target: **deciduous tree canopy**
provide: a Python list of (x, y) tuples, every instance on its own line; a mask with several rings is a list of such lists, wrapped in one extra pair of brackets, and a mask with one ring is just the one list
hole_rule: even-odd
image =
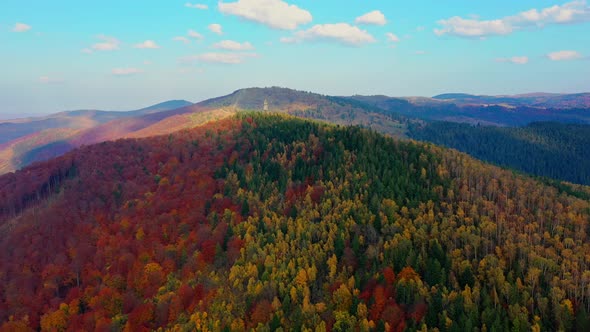
[(0, 178), (0, 331), (40, 329), (50, 331), (109, 330), (235, 331), (255, 329), (275, 330), (282, 326), (288, 330), (377, 331), (436, 329), (440, 331), (561, 330), (583, 329), (589, 325), (590, 293), (590, 244), (588, 237), (590, 203), (535, 180), (477, 161), (461, 153), (422, 143), (398, 141), (357, 127), (329, 126), (285, 116), (245, 113), (196, 129), (148, 139), (129, 139), (83, 147), (61, 157)]

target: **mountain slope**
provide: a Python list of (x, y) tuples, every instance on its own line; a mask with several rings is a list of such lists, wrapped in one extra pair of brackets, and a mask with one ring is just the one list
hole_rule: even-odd
[(301, 330), (318, 327), (328, 330), (416, 330), (436, 327), (450, 331), (481, 329), (498, 330), (582, 330), (589, 324), (587, 282), (590, 275), (589, 201), (575, 198), (531, 179), (481, 163), (461, 153), (421, 143), (396, 140), (354, 127), (337, 127), (284, 116), (242, 113), (235, 117), (174, 134), (144, 139), (128, 139), (82, 147), (61, 157), (0, 177), (0, 323), (0, 331), (13, 331), (20, 327), (47, 330), (212, 330)]
[(193, 104), (183, 100), (171, 100), (141, 109), (132, 111), (110, 111), (88, 110), (66, 111), (42, 117), (37, 117), (0, 121), (0, 144), (6, 143), (14, 139), (45, 130), (57, 128), (68, 129), (81, 129), (93, 127), (98, 124), (122, 118), (144, 115), (187, 106)]
[[(16, 170), (33, 162), (47, 159), (58, 156), (84, 143), (94, 143), (99, 141), (119, 138), (125, 135), (133, 126), (143, 128), (139, 123), (143, 123), (146, 127), (158, 118), (158, 114), (193, 104), (183, 100), (172, 100), (134, 111), (120, 111), (122, 112), (85, 110), (63, 112), (39, 118), (30, 118), (0, 121), (0, 174)], [(89, 139), (95, 135), (96, 139)]]
[[(321, 120), (343, 125), (354, 124), (373, 128), (378, 131), (400, 137), (405, 135), (406, 126), (402, 118), (395, 113), (355, 101), (337, 97), (324, 96), (312, 93), (274, 87), (272, 88), (252, 88), (239, 90), (229, 95), (208, 100), (192, 105), (169, 109), (181, 105), (186, 105), (185, 101), (171, 101), (140, 110), (129, 112), (104, 112), (86, 111), (64, 112), (53, 117), (50, 121), (58, 121), (56, 117), (74, 119), (76, 123), (81, 123), (84, 118), (86, 123), (80, 126), (72, 125), (66, 128), (47, 129), (40, 131), (34, 126), (30, 128), (34, 133), (8, 142), (0, 146), (0, 174), (20, 168), (34, 162), (58, 156), (81, 145), (132, 137), (146, 137), (171, 133), (180, 130), (190, 128), (208, 121), (229, 116), (240, 110), (263, 109), (265, 99), (270, 111), (291, 114), (307, 118)], [(19, 126), (31, 125), (31, 122), (22, 122)], [(72, 135), (66, 136), (62, 135), (67, 130)], [(47, 138), (46, 142), (40, 138)]]
[(410, 137), (457, 149), (467, 153), (479, 159), (535, 175), (548, 177), (576, 183), (590, 185), (590, 125), (553, 123), (549, 122), (531, 124), (525, 127), (515, 128), (482, 126), (445, 122), (434, 122), (412, 125), (409, 131)]
[[(251, 88), (238, 90), (231, 94), (171, 110), (164, 109), (186, 104), (182, 101), (173, 101), (136, 111), (125, 113), (125, 117), (118, 113), (108, 112), (65, 112), (62, 116), (77, 119), (77, 124), (67, 128), (45, 129), (0, 145), (0, 174), (20, 168), (34, 162), (57, 156), (82, 145), (123, 138), (135, 138), (166, 134), (196, 126), (205, 122), (227, 117), (241, 110), (266, 110), (343, 125), (358, 125), (397, 137), (407, 137), (407, 125), (421, 125), (424, 121), (441, 120), (485, 125), (508, 126), (526, 125), (534, 121), (550, 121), (590, 123), (590, 112), (586, 109), (553, 109), (529, 106), (514, 106), (510, 104), (486, 104), (488, 96), (474, 96), (463, 94), (453, 94), (438, 96), (443, 99), (416, 98), (393, 98), (385, 96), (367, 96), (335, 97), (277, 87), (267, 88)], [(494, 100), (509, 103), (511, 98), (525, 104), (536, 102), (542, 98), (562, 98), (559, 100), (583, 100), (584, 95), (529, 94), (517, 96), (499, 96)], [(455, 104), (457, 100), (466, 100), (470, 98), (481, 100), (471, 105)], [(519, 161), (523, 155), (508, 162), (533, 164), (533, 161)], [(569, 166), (567, 172), (575, 173)], [(500, 134), (497, 139), (503, 140)]]

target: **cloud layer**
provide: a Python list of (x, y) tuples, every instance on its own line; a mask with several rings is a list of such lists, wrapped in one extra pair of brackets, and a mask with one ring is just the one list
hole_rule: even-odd
[(14, 32), (25, 32), (31, 30), (32, 27), (30, 25), (23, 23), (18, 22), (18, 23), (15, 24), (12, 30)]
[(185, 3), (185, 7), (197, 9), (203, 10), (207, 10), (208, 8), (209, 7), (205, 4), (201, 4), (197, 3), (198, 4)]
[(129, 67), (127, 68), (115, 68), (112, 70), (112, 74), (116, 76), (128, 76), (137, 74), (143, 72), (143, 70), (137, 68)]
[(223, 34), (222, 26), (219, 24), (210, 24), (208, 27), (208, 28), (210, 31), (219, 35)]
[(529, 58), (525, 56), (513, 56), (515, 57), (505, 58), (498, 58), (497, 57), (496, 62), (505, 63), (510, 63), (522, 65), (526, 64), (529, 62)]
[(387, 40), (390, 42), (399, 42), (400, 40), (398, 36), (393, 33), (389, 32), (387, 33), (386, 34)]
[(187, 33), (188, 37), (196, 39), (203, 39), (203, 36), (199, 33), (191, 29), (191, 30), (187, 31), (189, 32)]
[(377, 10), (375, 10), (356, 18), (355, 23), (359, 24), (380, 25), (384, 25), (388, 22), (387, 21), (384, 15), (381, 11)]
[(60, 78), (51, 77), (49, 76), (40, 76), (38, 82), (44, 84), (57, 84), (64, 83), (64, 80)]
[(243, 62), (248, 58), (254, 58), (259, 56), (254, 53), (225, 53), (211, 52), (197, 55), (187, 56), (179, 59), (180, 62), (186, 64), (191, 64), (195, 62), (217, 63), (224, 64), (239, 64)]
[(172, 40), (175, 41), (181, 42), (185, 44), (189, 44), (190, 42), (191, 41), (187, 38), (183, 36), (176, 36), (175, 38), (174, 36)]
[(583, 58), (582, 54), (576, 51), (568, 50), (561, 50), (563, 51), (558, 51), (547, 54), (547, 58), (548, 58), (553, 61), (564, 61), (575, 60)]
[(295, 32), (291, 37), (285, 37), (281, 38), (281, 42), (286, 43), (293, 43), (318, 40), (332, 41), (351, 46), (359, 46), (367, 43), (371, 43), (376, 41), (374, 37), (366, 31), (350, 25), (346, 23), (339, 23), (335, 24), (324, 24), (316, 25), (307, 30)]
[(220, 11), (225, 14), (234, 15), (250, 21), (260, 23), (275, 29), (292, 30), (296, 29), (299, 25), (306, 24), (312, 21), (312, 16), (310, 12), (300, 8), (295, 5), (291, 5), (284, 1), (280, 0), (240, 0), (230, 3), (219, 2), (218, 7)]
[(227, 50), (236, 51), (243, 51), (252, 50), (255, 48), (248, 42), (240, 43), (235, 41), (229, 40), (224, 40), (214, 44), (214, 48)]
[(119, 49), (120, 41), (116, 38), (103, 35), (99, 35), (98, 38), (103, 42), (95, 43), (95, 44), (91, 46), (91, 49), (95, 51), (111, 51)]
[(441, 27), (433, 31), (438, 35), (452, 35), (462, 37), (483, 37), (497, 35), (506, 35), (525, 28), (541, 27), (552, 24), (571, 24), (590, 21), (590, 8), (585, 0), (577, 0), (561, 5), (557, 5), (539, 10), (535, 9), (531, 9), (514, 15), (498, 19), (489, 20), (467, 19), (457, 16), (441, 20), (437, 22)]
[(481, 21), (474, 19), (465, 19), (457, 16), (446, 20), (441, 20), (437, 22), (444, 27), (433, 31), (439, 36), (447, 34), (464, 37), (482, 37), (492, 35), (504, 35), (512, 33), (514, 29), (511, 25), (502, 20), (495, 20)]
[(161, 47), (152, 40), (147, 40), (143, 42), (135, 45), (134, 44), (134, 48), (143, 49), (157, 49)]

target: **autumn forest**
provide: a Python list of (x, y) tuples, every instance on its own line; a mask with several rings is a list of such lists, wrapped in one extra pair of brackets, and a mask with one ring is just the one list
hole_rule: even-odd
[(590, 208), (588, 187), (566, 184), (556, 188), (525, 176), (482, 163), (462, 153), (419, 142), (398, 140), (358, 127), (328, 125), (283, 115), (242, 112), (232, 117), (190, 130), (143, 139), (124, 139), (87, 146), (0, 178), (0, 331), (292, 331), (539, 331), (543, 330), (586, 331), (590, 329), (590, 244), (588, 240)]

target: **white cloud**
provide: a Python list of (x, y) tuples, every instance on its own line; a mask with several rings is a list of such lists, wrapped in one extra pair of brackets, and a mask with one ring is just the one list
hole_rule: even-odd
[(98, 39), (102, 40), (102, 42), (92, 45), (91, 49), (97, 51), (111, 51), (119, 49), (120, 42), (117, 38), (102, 35), (98, 35)]
[(220, 1), (218, 5), (220, 12), (227, 14), (238, 16), (244, 19), (260, 23), (275, 29), (292, 30), (296, 29), (298, 25), (306, 24), (312, 21), (312, 16), (310, 12), (300, 8), (295, 5), (291, 5), (284, 1), (280, 0), (240, 0), (230, 3), (224, 3)]
[(151, 65), (152, 63), (152, 62), (148, 60), (145, 60), (144, 59), (143, 64), (147, 66), (147, 65)]
[(360, 24), (382, 25), (386, 25), (387, 21), (384, 15), (381, 11), (377, 10), (375, 10), (356, 18), (355, 23)]
[(523, 12), (509, 19), (516, 23), (537, 25), (542, 26), (548, 24), (566, 24), (590, 21), (590, 8), (585, 1), (578, 1), (580, 0), (567, 3), (561, 6), (555, 5), (541, 10), (533, 9)]
[(81, 50), (81, 52), (87, 54), (91, 54), (93, 53), (92, 49), (88, 48), (85, 48)]
[(187, 64), (191, 64), (195, 62), (217, 63), (226, 64), (239, 64), (248, 58), (257, 57), (259, 56), (254, 53), (220, 53), (213, 52), (190, 56), (184, 57), (179, 59), (181, 63)]
[(210, 31), (219, 35), (223, 34), (222, 27), (220, 24), (210, 24), (208, 27), (208, 28)]
[(134, 44), (134, 48), (143, 49), (157, 49), (161, 47), (152, 40), (147, 40), (143, 42), (135, 45)]
[(440, 29), (434, 29), (435, 33), (440, 36), (448, 34), (465, 37), (481, 37), (489, 35), (504, 35), (512, 33), (514, 29), (510, 24), (502, 20), (496, 20), (482, 21), (475, 19), (466, 19), (456, 16), (445, 20), (441, 20), (437, 22), (444, 27)]
[(555, 61), (564, 61), (581, 59), (583, 56), (579, 52), (570, 50), (564, 50), (562, 51), (558, 51), (547, 54), (547, 56), (550, 60)]
[(128, 67), (130, 68), (115, 68), (112, 70), (112, 74), (116, 76), (128, 76), (137, 74), (143, 72), (143, 70), (136, 68)]
[(416, 26), (416, 31), (419, 32), (421, 32), (425, 30), (426, 28), (423, 26), (418, 26), (417, 28)]
[(416, 55), (423, 55), (427, 54), (427, 52), (422, 50), (418, 50), (413, 53)]
[(176, 41), (181, 42), (185, 44), (191, 43), (189, 42), (191, 41), (187, 38), (183, 36), (177, 36), (172, 39), (174, 41)]
[(513, 56), (515, 57), (505, 58), (498, 58), (497, 57), (496, 62), (505, 63), (510, 63), (522, 65), (526, 64), (529, 62), (529, 58), (526, 56)]
[(209, 7), (205, 4), (201, 4), (197, 3), (198, 4), (192, 4), (187, 2), (186, 4), (185, 2), (185, 7), (197, 9), (203, 10), (207, 10), (208, 8)]
[(457, 16), (441, 20), (437, 22), (442, 28), (433, 30), (438, 36), (448, 34), (463, 37), (484, 37), (494, 35), (506, 35), (528, 27), (541, 27), (552, 24), (571, 24), (590, 21), (590, 8), (585, 0), (577, 0), (561, 5), (557, 5), (539, 10), (535, 9), (524, 11), (515, 15), (493, 20), (481, 20), (478, 18), (465, 19)]
[(38, 80), (40, 82), (38, 83), (47, 84), (56, 84), (63, 83), (64, 81), (63, 79), (59, 78), (52, 77), (46, 76), (40, 76)]
[(335, 41), (345, 45), (358, 46), (363, 44), (375, 42), (375, 38), (366, 31), (362, 30), (355, 26), (352, 26), (346, 23), (338, 23), (336, 24), (328, 24), (316, 25), (307, 30), (299, 31), (295, 32), (292, 37), (285, 37), (281, 38), (281, 42), (286, 43), (296, 43), (298, 42), (318, 40)]
[(24, 23), (22, 23), (19, 22), (15, 24), (12, 30), (14, 32), (25, 32), (30, 30), (33, 28), (29, 25)]
[(391, 42), (399, 42), (400, 40), (398, 36), (393, 33), (389, 32), (387, 33), (386, 34), (387, 40)]
[(201, 68), (182, 67), (178, 69), (178, 73), (183, 74), (193, 74), (191, 73), (197, 74), (201, 74), (205, 72), (205, 69)]
[(193, 30), (189, 30), (188, 32), (188, 36), (195, 39), (203, 39), (203, 36), (199, 33)]
[(529, 58), (525, 56), (515, 56), (510, 59), (511, 62), (517, 64), (527, 64), (529, 62)]
[(241, 51), (252, 50), (255, 48), (248, 42), (240, 43), (235, 41), (229, 40), (224, 40), (214, 44), (214, 48), (221, 49), (235, 51)]

